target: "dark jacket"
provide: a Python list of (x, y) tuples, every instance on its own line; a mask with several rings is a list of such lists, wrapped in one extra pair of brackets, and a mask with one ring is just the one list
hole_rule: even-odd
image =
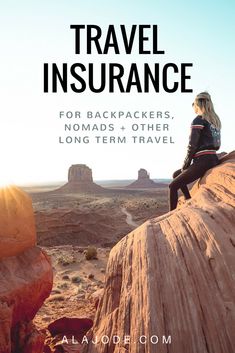
[(206, 120), (202, 118), (199, 114), (193, 121), (191, 125), (191, 132), (188, 145), (186, 159), (185, 157), (184, 163), (182, 169), (187, 169), (191, 163), (192, 159), (207, 154), (216, 154), (216, 152), (220, 147), (221, 142), (220, 135), (220, 130)]

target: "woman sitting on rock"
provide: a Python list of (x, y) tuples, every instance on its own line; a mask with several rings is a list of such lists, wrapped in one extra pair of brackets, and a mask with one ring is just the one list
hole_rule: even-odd
[[(221, 123), (217, 114), (215, 113), (212, 101), (210, 96), (207, 92), (203, 92), (197, 95), (193, 104), (194, 110), (197, 115), (191, 125), (191, 132), (186, 156), (182, 168), (174, 172), (172, 181), (169, 186), (169, 205), (171, 211), (177, 207), (178, 199), (178, 190), (181, 189), (184, 195), (185, 199), (191, 198), (187, 185), (188, 184), (203, 176), (207, 170), (219, 164), (219, 160), (215, 152), (220, 148), (220, 135)], [(193, 164), (190, 163), (193, 159)]]

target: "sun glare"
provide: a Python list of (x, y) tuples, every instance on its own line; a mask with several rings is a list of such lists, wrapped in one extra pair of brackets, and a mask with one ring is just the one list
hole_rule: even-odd
[(10, 183), (9, 183), (6, 181), (4, 181), (0, 180), (0, 188), (4, 188), (9, 187)]
[(1, 172), (0, 175), (0, 188), (4, 188), (9, 186), (12, 185), (12, 180), (10, 180), (10, 178), (4, 175), (1, 175)]

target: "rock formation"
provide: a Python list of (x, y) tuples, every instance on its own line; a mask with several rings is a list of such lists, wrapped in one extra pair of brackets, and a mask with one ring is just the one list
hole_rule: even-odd
[(138, 172), (138, 179), (126, 187), (127, 188), (134, 188), (138, 189), (147, 188), (166, 187), (165, 186), (164, 184), (156, 183), (152, 180), (151, 181), (149, 173), (146, 170), (141, 168)]
[(95, 192), (99, 192), (105, 189), (93, 182), (92, 171), (90, 168), (83, 164), (75, 164), (70, 167), (68, 173), (68, 183), (67, 183), (57, 190), (61, 192), (75, 193), (86, 192), (84, 193)]
[(12, 186), (11, 188), (4, 188), (0, 189), (0, 258), (16, 255), (29, 248), (35, 245), (36, 242), (35, 225), (31, 199), (24, 192), (17, 188)]
[(88, 167), (86, 165), (80, 164), (75, 164), (77, 165), (73, 165), (69, 168), (68, 175), (68, 182), (85, 182), (85, 183), (89, 182), (93, 182), (92, 174), (92, 170)]
[[(112, 248), (106, 271), (106, 282), (103, 295), (98, 306), (93, 327), (86, 333), (90, 343), (83, 348), (83, 353), (122, 353), (126, 352), (135, 353), (233, 353), (235, 345), (235, 217), (235, 152), (223, 157), (220, 165), (210, 170), (194, 186), (192, 191), (193, 197), (175, 210), (157, 218), (149, 220), (123, 238)], [(100, 340), (106, 334), (110, 340), (108, 344), (101, 343), (93, 344), (90, 340), (96, 337)], [(113, 335), (120, 337), (120, 343), (113, 343)], [(130, 336), (130, 342), (124, 342), (124, 336)]]
[(63, 317), (53, 322), (49, 325), (48, 324), (48, 329), (51, 335), (54, 336), (58, 334), (65, 334), (63, 333), (76, 335), (79, 334), (85, 334), (90, 327), (91, 329), (92, 323), (93, 323), (91, 319), (87, 318), (71, 318)]
[(82, 340), (86, 333), (91, 327), (93, 323), (92, 319), (86, 318), (73, 318), (63, 317), (53, 322), (48, 326), (48, 330), (51, 336), (46, 339), (46, 343), (44, 349), (44, 353), (58, 352), (71, 353), (81, 353), (82, 345), (78, 343)]
[(44, 344), (44, 335), (35, 329), (31, 321), (45, 300), (50, 294), (52, 286), (52, 269), (50, 261), (48, 257), (40, 248), (36, 246), (36, 234), (34, 222), (33, 211), (31, 201), (27, 195), (16, 187), (0, 189), (0, 284), (0, 353), (42, 353)]

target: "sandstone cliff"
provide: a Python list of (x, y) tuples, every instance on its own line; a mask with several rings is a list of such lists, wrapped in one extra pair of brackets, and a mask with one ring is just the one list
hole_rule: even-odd
[[(106, 282), (103, 295), (98, 306), (93, 328), (88, 332), (89, 344), (83, 349), (83, 353), (99, 353), (103, 352), (114, 353), (230, 353), (234, 352), (235, 342), (235, 210), (235, 151), (223, 158), (221, 164), (207, 173), (193, 188), (193, 198), (175, 210), (155, 219), (151, 219), (124, 237), (111, 251), (106, 272)], [(91, 339), (101, 339), (105, 334), (109, 337), (109, 343), (92, 344)], [(112, 335), (120, 337), (120, 343), (114, 345)], [(124, 336), (130, 336), (130, 343), (124, 342)]]
[(35, 329), (31, 321), (45, 300), (50, 294), (52, 286), (52, 269), (50, 261), (48, 257), (41, 249), (36, 246), (36, 235), (32, 205), (31, 201), (27, 195), (16, 187), (5, 188), (0, 190), (0, 274), (0, 353), (42, 353), (44, 344), (44, 335)]

